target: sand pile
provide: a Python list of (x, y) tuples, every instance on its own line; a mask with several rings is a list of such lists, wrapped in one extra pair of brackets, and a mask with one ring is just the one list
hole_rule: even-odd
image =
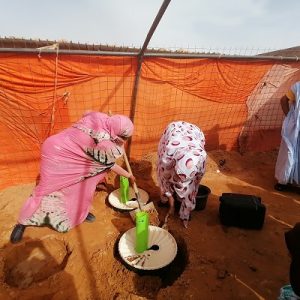
[[(282, 235), (288, 226), (300, 221), (300, 198), (297, 190), (283, 194), (274, 190), (274, 169), (277, 152), (251, 153), (242, 156), (235, 152), (211, 151), (208, 156), (207, 171), (201, 183), (211, 188), (206, 210), (194, 212), (188, 229), (184, 229), (177, 217), (169, 220), (169, 227), (178, 242), (179, 254), (170, 272), (152, 275), (139, 275), (127, 269), (117, 255), (116, 242), (123, 233), (134, 226), (129, 214), (115, 211), (108, 205), (107, 193), (103, 191), (96, 192), (91, 212), (97, 216), (95, 223), (84, 223), (66, 234), (58, 233), (48, 228), (27, 228), (21, 243), (12, 246), (8, 241), (21, 205), (31, 192), (35, 183), (8, 188), (0, 192), (1, 223), (0, 242), (0, 299), (156, 299), (258, 299), (253, 290), (267, 299), (276, 299), (280, 287), (288, 282), (288, 272), (289, 260)], [(218, 217), (219, 196), (224, 192), (232, 192), (259, 195), (268, 209), (264, 227), (261, 231), (222, 227)], [(148, 192), (155, 205), (160, 197), (155, 174), (156, 153), (150, 153), (138, 162), (131, 162), (133, 172), (137, 179), (138, 186)], [(111, 173), (108, 178), (109, 189), (118, 188), (118, 178)], [(156, 206), (162, 219), (168, 209)]]

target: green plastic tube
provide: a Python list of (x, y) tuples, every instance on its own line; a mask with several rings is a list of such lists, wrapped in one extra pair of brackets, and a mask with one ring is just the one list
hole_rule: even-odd
[(120, 194), (121, 202), (125, 204), (126, 204), (129, 199), (129, 182), (128, 178), (124, 177), (125, 176), (120, 176)]
[(141, 253), (148, 249), (149, 228), (149, 216), (147, 212), (146, 212), (141, 211), (136, 213), (136, 240), (135, 249), (137, 253)]

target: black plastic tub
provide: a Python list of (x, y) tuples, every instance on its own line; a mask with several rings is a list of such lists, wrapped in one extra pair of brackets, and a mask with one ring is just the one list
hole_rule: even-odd
[(208, 197), (211, 192), (210, 188), (206, 187), (208, 186), (202, 185), (200, 183), (196, 197), (196, 204), (195, 209), (196, 211), (200, 211), (205, 209)]

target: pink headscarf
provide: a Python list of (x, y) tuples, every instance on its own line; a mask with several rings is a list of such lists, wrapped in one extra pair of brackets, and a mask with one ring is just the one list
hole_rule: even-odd
[(88, 129), (91, 129), (96, 132), (104, 132), (109, 134), (111, 140), (114, 141), (118, 136), (126, 138), (131, 136), (133, 132), (134, 126), (131, 120), (127, 117), (123, 115), (117, 115), (109, 116), (106, 114), (98, 112), (89, 112), (84, 114), (83, 118), (77, 122), (74, 126), (75, 127), (83, 126)]
[(109, 133), (112, 139), (113, 140), (117, 138), (117, 136), (127, 138), (131, 136), (133, 132), (134, 127), (132, 122), (128, 117), (121, 115), (114, 115), (110, 117), (109, 118), (106, 123), (107, 124), (107, 128), (111, 128)]

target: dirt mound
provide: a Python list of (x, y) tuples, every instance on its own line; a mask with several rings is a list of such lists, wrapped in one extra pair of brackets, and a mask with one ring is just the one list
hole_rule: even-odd
[(4, 262), (4, 270), (2, 270), (5, 274), (5, 283), (11, 286), (21, 288), (27, 288), (33, 283), (42, 281), (59, 272), (62, 271), (67, 263), (69, 255), (71, 254), (64, 242), (51, 238), (50, 239), (34, 240), (19, 244), (8, 248), (3, 252)]
[[(178, 244), (178, 255), (168, 268), (152, 273), (144, 273), (134, 272), (124, 265), (116, 250), (116, 243), (122, 234), (134, 226), (129, 214), (113, 210), (108, 204), (106, 191), (96, 192), (91, 212), (96, 215), (96, 221), (92, 223), (84, 223), (67, 233), (59, 233), (46, 227), (40, 228), (30, 227), (25, 230), (23, 241), (19, 244), (13, 245), (9, 243), (9, 237), (22, 204), (30, 194), (34, 184), (12, 187), (0, 192), (1, 225), (0, 240), (0, 299), (131, 299), (253, 299), (257, 299), (256, 293), (267, 299), (276, 299), (281, 286), (288, 283), (288, 274), (289, 260), (283, 236), (286, 230), (300, 220), (300, 197), (297, 188), (282, 194), (274, 190), (274, 169), (277, 152), (241, 154), (235, 152), (213, 151), (209, 153), (206, 173), (201, 183), (212, 189), (205, 209), (201, 211), (194, 211), (188, 229), (184, 229), (177, 216), (169, 220), (169, 227)], [(245, 230), (221, 225), (218, 217), (219, 197), (223, 192), (245, 193), (260, 196), (268, 209), (263, 230)], [(137, 180), (138, 186), (148, 192), (162, 219), (168, 208), (156, 206), (159, 196), (155, 171), (156, 153), (150, 153), (139, 162), (132, 162), (132, 168)], [(108, 184), (110, 189), (118, 188), (118, 178), (111, 173), (108, 177)]]

